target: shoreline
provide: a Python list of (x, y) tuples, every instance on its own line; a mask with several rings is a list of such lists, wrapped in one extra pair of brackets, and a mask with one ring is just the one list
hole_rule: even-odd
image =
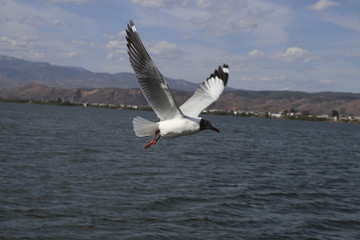
[[(343, 123), (347, 123), (360, 124), (360, 121), (356, 119), (348, 119), (332, 120), (331, 118), (327, 119), (322, 117), (318, 117), (313, 115), (282, 115), (273, 117), (271, 113), (259, 113), (251, 111), (246, 112), (230, 111), (223, 110), (219, 109), (215, 110), (214, 109), (210, 110), (204, 110), (201, 114), (208, 115), (216, 115), (236, 117), (259, 118), (279, 119), (284, 120), (289, 120), (312, 121), (322, 122)], [(123, 110), (131, 110), (148, 111), (152, 111), (152, 107), (148, 106), (127, 105), (121, 104), (112, 104), (90, 103), (75, 103), (67, 101), (66, 102), (50, 100), (49, 101), (45, 100), (14, 99), (2, 98), (0, 96), (0, 102), (27, 104), (49, 105), (56, 106), (84, 107), (95, 108), (103, 108)]]

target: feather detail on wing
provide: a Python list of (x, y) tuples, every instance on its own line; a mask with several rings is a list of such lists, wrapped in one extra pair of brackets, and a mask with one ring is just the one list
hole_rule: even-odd
[(228, 65), (224, 64), (221, 68), (221, 66), (211, 74), (209, 78), (201, 84), (199, 88), (195, 92), (192, 97), (185, 102), (180, 108), (180, 109), (184, 115), (191, 116), (195, 117), (199, 115), (204, 109), (217, 100), (225, 88), (227, 84), (229, 73), (229, 69)]
[(128, 24), (128, 28), (126, 31), (127, 35), (126, 37), (129, 57), (131, 65), (137, 76), (140, 87), (145, 97), (157, 115), (160, 120), (167, 120), (179, 116), (183, 116), (168, 87), (167, 83), (147, 52), (139, 36), (132, 20), (130, 20), (130, 24)]

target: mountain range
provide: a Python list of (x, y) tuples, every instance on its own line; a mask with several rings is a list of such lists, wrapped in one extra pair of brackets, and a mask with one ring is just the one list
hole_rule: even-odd
[[(5, 56), (0, 56), (0, 88), (11, 87), (17, 87), (32, 82), (38, 82), (46, 85), (50, 87), (73, 88), (109, 88), (109, 87), (126, 89), (138, 87), (136, 76), (134, 73), (123, 72), (114, 74), (104, 73), (98, 73), (92, 72), (80, 67), (69, 67), (53, 65), (46, 62), (32, 62), (17, 58)], [(171, 88), (184, 91), (195, 91), (198, 85), (181, 79), (174, 79), (166, 77), (165, 78)]]
[[(138, 86), (135, 74), (131, 73), (118, 73), (114, 74), (104, 73), (95, 73), (82, 68), (58, 66), (43, 62), (33, 62), (6, 56), (0, 56), (0, 97), (5, 98), (15, 98), (35, 100), (56, 100), (60, 98), (63, 101), (113, 104), (138, 105), (143, 106), (148, 105)], [(215, 109), (249, 111), (266, 112), (278, 112), (293, 109), (300, 111), (307, 111), (313, 114), (330, 114), (332, 110), (337, 110), (340, 114), (349, 115), (360, 115), (360, 93), (324, 92), (312, 93), (289, 91), (256, 91), (229, 89), (223, 93), (219, 100), (210, 107)], [(170, 78), (166, 78), (176, 101), (180, 104), (190, 97), (198, 85), (184, 80), (178, 80)]]

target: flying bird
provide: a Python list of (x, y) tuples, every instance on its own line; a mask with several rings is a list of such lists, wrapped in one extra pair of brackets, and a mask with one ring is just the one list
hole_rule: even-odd
[(137, 116), (132, 121), (135, 134), (139, 137), (153, 136), (152, 140), (144, 147), (146, 149), (156, 144), (160, 137), (171, 138), (194, 134), (207, 129), (212, 130), (219, 133), (219, 130), (211, 125), (209, 121), (198, 116), (207, 107), (219, 98), (227, 84), (229, 73), (229, 68), (227, 64), (220, 66), (207, 78), (187, 101), (179, 107), (174, 99), (166, 81), (152, 60), (144, 46), (135, 27), (134, 23), (131, 19), (127, 26), (126, 35), (127, 45), (130, 63), (137, 77), (141, 90), (147, 101), (160, 120), (159, 122), (153, 122)]

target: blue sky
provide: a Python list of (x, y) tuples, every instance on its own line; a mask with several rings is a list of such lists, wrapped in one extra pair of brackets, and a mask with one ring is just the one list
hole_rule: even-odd
[(83, 67), (93, 72), (132, 72), (127, 55), (124, 31), (129, 19), (133, 19), (140, 35), (151, 56), (162, 73), (166, 76), (201, 83), (219, 65), (225, 63), (229, 64), (230, 70), (229, 86), (249, 90), (291, 90), (312, 92), (327, 91), (360, 92), (360, 1), (356, 0), (190, 0), (58, 0), (0, 0), (0, 55), (6, 55), (34, 61), (44, 61), (59, 65)]

